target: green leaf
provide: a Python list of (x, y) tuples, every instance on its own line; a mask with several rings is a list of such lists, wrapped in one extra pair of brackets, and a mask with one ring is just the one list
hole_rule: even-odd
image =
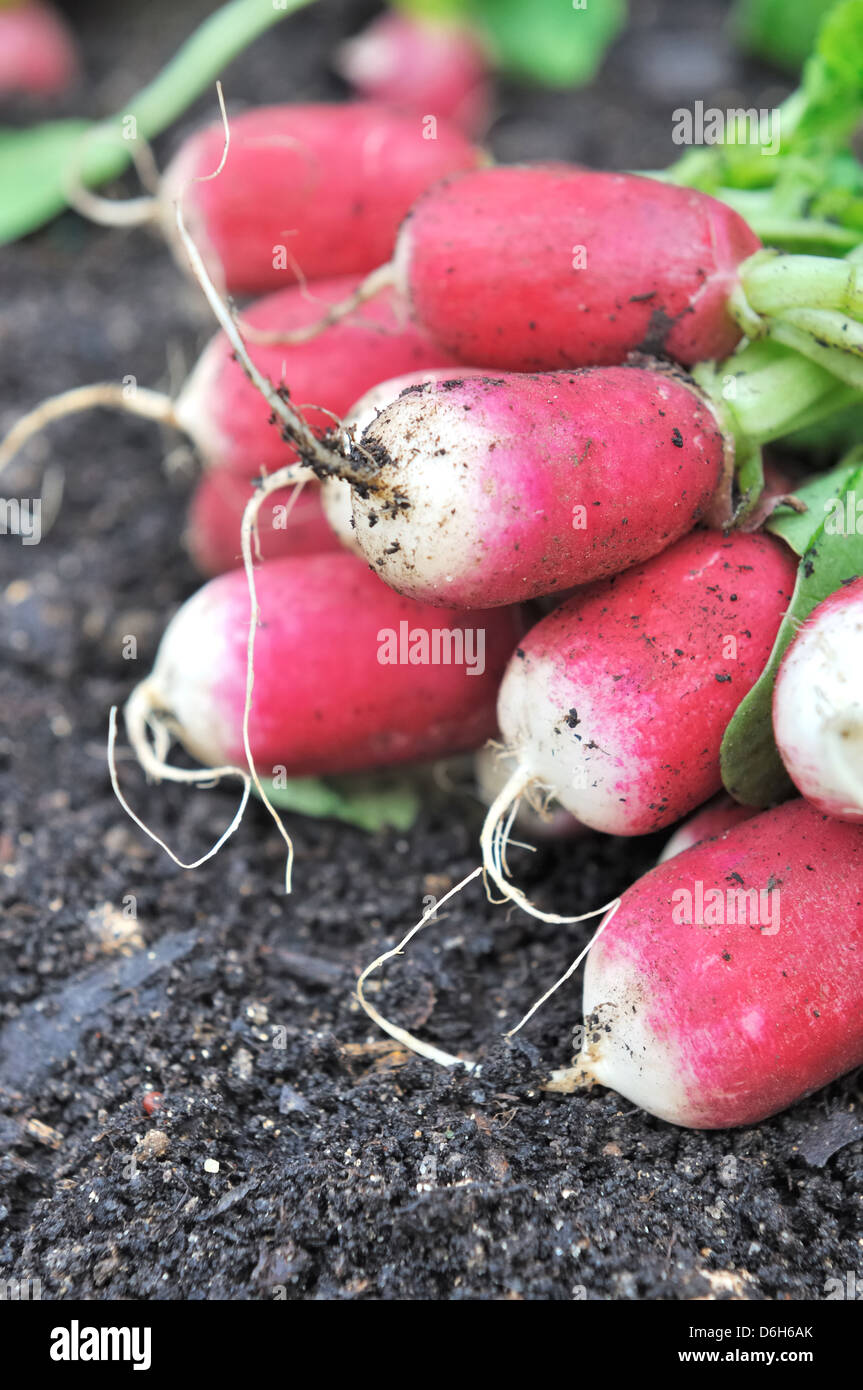
[[(824, 16), (812, 52), (804, 66), (800, 85), (771, 116), (769, 134), (779, 133), (778, 153), (765, 157), (757, 147), (731, 142), (709, 147), (693, 147), (660, 176), (667, 181), (701, 189), (736, 206), (764, 240), (772, 245), (837, 254), (859, 242), (863, 227), (863, 168), (849, 144), (863, 117), (863, 0), (836, 0)], [(776, 30), (794, 22), (787, 0), (776, 1), (783, 17)]]
[(223, 68), (256, 37), (311, 0), (231, 0), (208, 17), (182, 46), (159, 75), (115, 117), (98, 124), (82, 120), (51, 122), (21, 130), (0, 129), (0, 244), (15, 240), (47, 222), (66, 207), (65, 184), (72, 171), (88, 186), (95, 186), (117, 176), (129, 165), (132, 147), (127, 132), (132, 124), (138, 136), (148, 140), (163, 130), (221, 75)]
[(497, 65), (514, 76), (544, 85), (564, 88), (585, 84), (595, 76), (607, 49), (626, 21), (626, 0), (524, 0), (469, 0), (469, 13), (486, 37)]
[(388, 828), (406, 831), (414, 824), (421, 802), (418, 786), (405, 775), (378, 773), (318, 779), (312, 778), (292, 779), (277, 785), (271, 780), (264, 779), (263, 784), (269, 799), (277, 808), (313, 817), (337, 819), (373, 833)]
[(801, 514), (788, 507), (779, 507), (771, 516), (766, 524), (766, 529), (779, 536), (794, 550), (797, 555), (802, 557), (811, 546), (815, 533), (826, 519), (828, 503), (845, 492), (848, 482), (860, 470), (862, 449), (854, 449), (854, 456), (828, 472), (816, 475), (812, 480), (795, 490), (794, 496), (806, 504), (808, 510)]
[(13, 241), (56, 216), (66, 204), (63, 188), (64, 174), (83, 135), (90, 126), (86, 121), (69, 119), (16, 130), (0, 128), (0, 245)]
[(798, 71), (812, 48), (821, 22), (827, 12), (834, 4), (836, 0), (737, 0), (732, 12), (731, 21), (732, 30), (737, 41), (747, 51), (787, 69)]
[(836, 470), (829, 477), (829, 491), (825, 494), (826, 478), (819, 478), (796, 494), (810, 501), (810, 511), (800, 517), (777, 512), (767, 525), (775, 534), (786, 535), (801, 556), (793, 598), (782, 622), (769, 660), (759, 680), (738, 707), (725, 733), (721, 749), (722, 779), (727, 790), (742, 804), (765, 807), (792, 794), (794, 789), (776, 748), (772, 725), (772, 692), (781, 660), (799, 626), (823, 600), (850, 579), (863, 573), (863, 533), (850, 526), (839, 532), (831, 527), (834, 514), (824, 506), (831, 496), (843, 503), (853, 493), (856, 500), (863, 498), (863, 467), (857, 465)]
[(849, 138), (859, 123), (863, 112), (863, 0), (839, 0), (828, 13), (819, 31), (814, 52), (804, 65), (801, 110), (791, 133), (791, 147), (797, 154), (806, 146), (813, 152), (827, 144), (833, 151)]

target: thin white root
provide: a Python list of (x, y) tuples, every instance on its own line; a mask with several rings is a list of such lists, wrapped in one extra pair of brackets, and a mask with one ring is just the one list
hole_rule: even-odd
[[(150, 190), (149, 195), (126, 199), (110, 199), (95, 193), (84, 185), (77, 166), (69, 170), (64, 181), (64, 195), (69, 205), (82, 216), (99, 225), (117, 227), (128, 227), (157, 221), (160, 214), (160, 199), (155, 196), (159, 180), (158, 170), (150, 146), (144, 141), (139, 139), (132, 143), (130, 152), (142, 183)], [(87, 132), (80, 147), (98, 137), (117, 134), (104, 126), (97, 126)], [(122, 136), (117, 136), (128, 150), (130, 144)]]
[(354, 292), (343, 300), (327, 306), (321, 317), (310, 324), (293, 330), (273, 330), (266, 332), (255, 329), (239, 320), (245, 335), (250, 340), (260, 344), (298, 345), (311, 340), (355, 311), (359, 307), (395, 284), (395, 272), (392, 263), (387, 263), (368, 274)]
[(116, 409), (180, 429), (182, 428), (176, 418), (173, 400), (162, 393), (140, 387), (133, 390), (121, 383), (103, 382), (72, 389), (45, 400), (17, 422), (0, 444), (0, 472), (4, 469), (28, 440), (54, 421), (97, 407)]
[[(117, 708), (113, 705), (110, 711), (107, 756), (111, 784), (119, 803), (135, 824), (182, 869), (196, 869), (216, 854), (241, 823), (250, 794), (251, 781), (245, 770), (233, 766), (199, 769), (181, 769), (166, 763), (164, 758), (170, 745), (170, 737), (163, 723), (156, 715), (156, 703), (152, 689), (146, 680), (133, 691), (124, 711), (128, 736), (139, 762), (149, 776), (158, 781), (163, 779), (201, 786), (213, 786), (225, 776), (236, 776), (242, 779), (244, 786), (241, 802), (232, 821), (210, 850), (195, 861), (187, 862), (181, 861), (167, 843), (145, 824), (130, 806), (119, 786), (116, 766)], [(153, 733), (153, 746), (147, 737), (148, 729)]]
[(482, 873), (482, 867), (477, 867), (424, 913), (422, 917), (396, 946), (378, 957), (362, 971), (357, 982), (357, 998), (368, 1016), (387, 1034), (413, 1052), (447, 1068), (462, 1067), (474, 1074), (480, 1073), (480, 1065), (474, 1061), (450, 1054), (422, 1040), (385, 1018), (365, 997), (364, 985), (370, 975), (389, 960), (402, 954), (411, 940), (450, 898)]
[[(338, 476), (344, 476), (345, 460), (319, 440), (303, 418), (289, 403), (269, 379), (255, 366), (229, 307), (221, 297), (185, 224), (182, 208), (187, 183), (179, 192), (175, 205), (176, 223), (179, 236), (187, 255), (192, 271), (214, 314), (230, 343), (236, 358), (248, 378), (268, 403), (274, 415), (283, 422), (291, 439), (303, 458)], [(225, 132), (225, 142), (219, 167), (210, 174), (198, 177), (188, 182), (206, 181), (218, 177), (224, 167), (230, 143), (230, 134), (221, 83), (217, 83), (217, 91)]]
[(513, 818), (509, 808), (514, 804), (516, 809), (520, 797), (525, 793), (533, 779), (525, 764), (518, 764), (509, 779), (491, 805), (486, 816), (481, 835), (484, 871), (501, 893), (504, 899), (516, 903), (524, 910), (539, 920), (553, 924), (567, 924), (579, 922), (609, 910), (618, 900), (590, 912), (575, 917), (543, 912), (534, 906), (522, 891), (507, 878), (506, 852), (509, 829)]
[[(566, 971), (529, 1009), (516, 1026), (506, 1032), (504, 1037), (511, 1039), (576, 971), (612, 919), (621, 903), (621, 899), (617, 898), (610, 904), (607, 915), (589, 941)], [(584, 914), (585, 918), (596, 915), (596, 913)], [(574, 918), (568, 920), (577, 921), (581, 919)], [(596, 911), (604, 911), (607, 909), (599, 909)]]
[(242, 726), (243, 740), (249, 774), (257, 792), (277, 827), (287, 847), (285, 878), (285, 892), (289, 895), (292, 890), (292, 873), (294, 853), (292, 840), (276, 808), (269, 799), (258, 774), (251, 747), (250, 727), (254, 682), (254, 653), (256, 633), (260, 618), (255, 577), (253, 545), (258, 549), (257, 518), (264, 501), (274, 492), (293, 484), (295, 489), (286, 512), (286, 517), (295, 504), (308, 478), (298, 465), (288, 465), (266, 479), (245, 506), (241, 527), (241, 548), (249, 595), (250, 613), (247, 648), (246, 684)]

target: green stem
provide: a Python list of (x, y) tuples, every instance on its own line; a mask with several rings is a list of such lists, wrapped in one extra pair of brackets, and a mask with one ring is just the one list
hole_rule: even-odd
[(753, 445), (762, 445), (802, 427), (817, 423), (848, 405), (861, 402), (861, 393), (837, 380), (834, 374), (820, 365), (778, 345), (759, 342), (746, 347), (724, 362), (717, 364), (702, 364), (695, 368), (693, 377), (714, 404), (725, 427), (734, 438), (740, 454), (746, 453)]
[(843, 259), (759, 251), (739, 266), (739, 279), (748, 304), (758, 315), (776, 316), (786, 310), (802, 308), (840, 310), (854, 317), (863, 314), (863, 267)]
[(130, 140), (126, 133), (128, 118), (134, 117), (137, 136), (148, 140), (172, 122), (219, 77), (224, 66), (257, 37), (290, 14), (310, 4), (313, 0), (281, 0), (278, 6), (271, 0), (230, 0), (200, 25), (156, 78), (128, 103), (124, 111), (97, 126), (85, 135), (81, 147), (80, 179), (87, 185), (96, 185), (116, 176), (129, 164)]
[(774, 340), (794, 349), (825, 368), (847, 385), (863, 392), (863, 326), (834, 311), (800, 309), (790, 312), (771, 323), (769, 333)]

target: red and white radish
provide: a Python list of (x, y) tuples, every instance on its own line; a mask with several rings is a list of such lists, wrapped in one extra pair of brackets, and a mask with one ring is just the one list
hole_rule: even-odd
[[(421, 606), (387, 589), (356, 556), (342, 552), (270, 561), (255, 572), (260, 622), (254, 657), (254, 690), (248, 736), (254, 761), (260, 770), (283, 768), (288, 776), (326, 775), (421, 760), (475, 748), (496, 731), (495, 702), (501, 674), (521, 630), (519, 614), (511, 610), (467, 613)], [(162, 711), (172, 733), (196, 758), (209, 765), (245, 765), (243, 722), (246, 693), (249, 594), (244, 573), (235, 570), (210, 581), (182, 607), (165, 632), (152, 673), (134, 692), (127, 707), (127, 728), (147, 767), (146, 727)]]
[(715, 838), (734, 826), (752, 818), (758, 813), (755, 808), (745, 806), (735, 801), (726, 793), (722, 793), (700, 808), (679, 827), (669, 839), (657, 861), (663, 863), (704, 840)]
[(782, 659), (774, 690), (773, 725), (777, 745), (785, 767), (800, 792), (821, 811), (844, 820), (863, 822), (863, 578), (856, 577), (819, 604), (801, 629)]
[(507, 750), (518, 757), (516, 771), (491, 808), (482, 834), (485, 869), (508, 896), (523, 898), (501, 872), (501, 826), (516, 798), (532, 787), (550, 794), (584, 825), (612, 834), (629, 836), (649, 833), (673, 823), (720, 789), (720, 742), (734, 710), (762, 672), (794, 587), (796, 566), (790, 550), (770, 536), (695, 532), (645, 564), (586, 589), (549, 614), (522, 639), (503, 677), (498, 704), (499, 722)]
[[(198, 570), (207, 577), (214, 576), (242, 565), (240, 536), (243, 513), (253, 491), (252, 485), (226, 469), (215, 469), (205, 473), (198, 482), (190, 503), (185, 536), (186, 546)], [(259, 553), (263, 560), (320, 553), (340, 549), (341, 543), (323, 511), (319, 484), (305, 483), (298, 495), (293, 488), (274, 493), (265, 500), (258, 517)]]
[(571, 1073), (558, 1073), (557, 1088), (597, 1081), (662, 1119), (691, 1128), (724, 1128), (757, 1123), (863, 1062), (863, 829), (824, 816), (805, 800), (796, 800), (752, 819), (656, 867), (628, 889), (587, 956), (583, 993), (586, 1041)]
[[(218, 178), (209, 179), (222, 160), (225, 138), (222, 122), (211, 124), (188, 139), (166, 170), (156, 209), (169, 240), (176, 244), (175, 203), (182, 197), (186, 225), (212, 273), (232, 293), (258, 293), (292, 283), (298, 278), (312, 279), (367, 272), (389, 257), (400, 222), (420, 193), (446, 174), (476, 167), (482, 155), (457, 129), (440, 120), (427, 121), (375, 102), (355, 102), (340, 104), (285, 105), (255, 108), (231, 117), (229, 154)], [(186, 265), (185, 251), (178, 247), (178, 260)]]
[(431, 20), (390, 10), (372, 20), (365, 30), (340, 45), (336, 57), (336, 68), (361, 96), (424, 115), (431, 114), (448, 119), (472, 135), (484, 130), (490, 113), (490, 89), (485, 52), (473, 29), (449, 20)]
[[(758, 337), (781, 315), (816, 311), (811, 321), (794, 318), (794, 346), (820, 356), (826, 347), (847, 346), (846, 330), (863, 315), (863, 273), (858, 266), (829, 258), (781, 255), (766, 250), (735, 210), (703, 193), (635, 175), (600, 172), (560, 165), (482, 168), (450, 176), (426, 189), (402, 224), (392, 260), (368, 278), (369, 293), (388, 276), (393, 279), (419, 323), (462, 362), (524, 372), (622, 363), (632, 351), (666, 356), (687, 365), (728, 355), (744, 336)], [(828, 351), (825, 364), (842, 376), (843, 355)]]
[(422, 601), (469, 608), (517, 602), (613, 574), (664, 549), (703, 517), (723, 475), (724, 439), (710, 407), (696, 391), (674, 379), (642, 368), (622, 367), (556, 373), (456, 379), (408, 389), (366, 428), (356, 452), (358, 468), (370, 455), (378, 467), (365, 492), (355, 486), (353, 508), (358, 545), (380, 576), (396, 589)]
[(79, 65), (76, 45), (70, 29), (53, 5), (37, 0), (22, 0), (24, 2), (0, 5), (0, 94), (20, 93), (41, 97), (53, 96), (65, 91), (79, 75)]
[[(250, 357), (263, 373), (288, 390), (312, 426), (326, 431), (370, 386), (398, 374), (446, 366), (452, 360), (404, 316), (391, 290), (384, 290), (309, 342), (291, 346), (267, 341), (267, 337), (317, 321), (323, 305), (343, 300), (357, 286), (356, 278), (316, 282), (311, 292), (294, 286), (261, 298), (244, 311)], [(186, 432), (205, 462), (247, 478), (289, 464), (298, 457), (272, 420), (271, 409), (248, 380), (223, 331), (212, 337), (175, 401), (162, 394), (131, 384), (102, 383), (76, 389), (48, 399), (19, 421), (0, 446), (0, 469), (38, 431), (52, 421), (98, 405), (145, 416)]]

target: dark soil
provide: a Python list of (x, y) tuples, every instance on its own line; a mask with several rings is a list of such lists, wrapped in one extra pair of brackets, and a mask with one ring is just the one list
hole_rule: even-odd
[[(125, 818), (111, 792), (104, 759), (108, 711), (150, 665), (162, 627), (197, 581), (180, 543), (193, 466), (151, 427), (101, 412), (54, 428), (4, 486), (8, 495), (36, 495), (46, 461), (66, 479), (60, 519), (38, 547), (2, 538), (2, 837), (0, 841), (0, 1279), (41, 1279), (43, 1298), (266, 1299), (570, 1299), (823, 1298), (827, 1278), (859, 1269), (862, 1154), (852, 1077), (769, 1122), (737, 1133), (689, 1133), (653, 1120), (607, 1091), (572, 1099), (541, 1094), (540, 1075), (568, 1060), (580, 1006), (577, 982), (562, 990), (510, 1048), (500, 1036), (572, 959), (588, 928), (550, 928), (486, 903), (475, 882), (387, 973), (376, 1003), (441, 1046), (484, 1058), (481, 1079), (442, 1071), (383, 1042), (352, 997), (357, 971), (420, 916), (423, 900), (476, 865), (478, 810), (467, 794), (430, 804), (412, 833), (369, 836), (336, 823), (292, 818), (297, 854), (294, 896), (281, 895), (281, 845), (257, 807), (221, 855), (196, 873), (179, 870)], [(152, 236), (93, 228), (70, 215), (2, 255), (0, 425), (42, 396), (76, 384), (131, 375), (144, 385), (174, 382), (211, 328), (198, 296)], [(634, 25), (595, 90), (566, 96), (507, 90), (491, 143), (501, 159), (557, 155), (614, 167), (657, 167), (673, 158), (670, 111), (681, 102), (769, 105), (785, 90), (781, 78), (741, 64), (720, 33), (723, 6), (703, 0), (638, 1)], [(105, 2), (75, 6), (91, 84), (68, 109), (112, 110), (168, 56), (206, 4), (118, 6)], [(323, 0), (259, 43), (226, 77), (231, 101), (323, 97), (339, 92), (325, 55), (372, 7)], [(516, 873), (546, 908), (575, 913), (606, 901), (654, 858), (657, 845), (595, 838), (517, 858)], [(129, 797), (187, 859), (220, 834), (235, 808), (234, 791), (150, 787), (128, 761), (120, 766)], [(123, 660), (125, 636), (137, 636), (137, 661)], [(181, 136), (177, 129), (158, 148), (162, 161)], [(208, 99), (183, 124), (213, 111)]]

